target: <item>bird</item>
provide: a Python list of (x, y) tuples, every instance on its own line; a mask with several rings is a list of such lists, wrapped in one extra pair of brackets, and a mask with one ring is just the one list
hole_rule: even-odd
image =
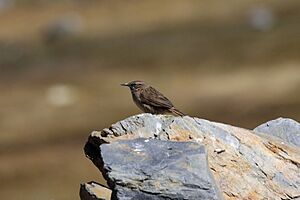
[(134, 103), (144, 112), (146, 113), (157, 114), (171, 114), (177, 116), (185, 116), (185, 114), (180, 111), (174, 107), (174, 106), (170, 100), (157, 90), (143, 81), (137, 80), (121, 84), (121, 86), (126, 86), (130, 89)]

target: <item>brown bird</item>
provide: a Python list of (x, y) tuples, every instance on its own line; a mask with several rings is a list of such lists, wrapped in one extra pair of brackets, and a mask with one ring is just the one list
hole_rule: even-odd
[(175, 108), (169, 99), (167, 98), (161, 93), (152, 87), (146, 84), (145, 82), (141, 81), (132, 81), (128, 83), (121, 84), (122, 86), (126, 86), (130, 88), (133, 100), (138, 107), (143, 111), (147, 113), (158, 114), (172, 114), (178, 116), (184, 116), (185, 114)]

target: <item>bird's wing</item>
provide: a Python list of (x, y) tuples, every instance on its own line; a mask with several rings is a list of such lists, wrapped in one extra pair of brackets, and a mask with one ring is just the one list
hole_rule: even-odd
[(152, 87), (150, 86), (148, 87), (147, 87), (142, 91), (140, 95), (141, 101), (142, 103), (153, 106), (157, 107), (166, 108), (168, 109), (174, 107), (172, 103), (171, 103), (169, 99), (168, 99), (162, 94)]

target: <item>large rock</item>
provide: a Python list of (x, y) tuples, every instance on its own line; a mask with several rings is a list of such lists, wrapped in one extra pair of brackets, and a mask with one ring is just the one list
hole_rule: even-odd
[(284, 141), (290, 144), (300, 147), (300, 125), (297, 121), (287, 118), (277, 118), (279, 119), (272, 120), (265, 123), (259, 126), (254, 129), (255, 132), (262, 133), (274, 136), (280, 138)]
[(111, 144), (104, 144), (100, 146), (101, 158), (104, 164), (102, 171), (105, 171), (105, 175), (108, 179), (109, 184), (113, 190), (113, 199), (180, 199), (185, 200), (207, 199), (214, 200), (221, 199), (210, 173), (207, 163), (207, 158), (204, 146), (194, 142), (179, 142), (163, 141), (155, 139), (148, 139), (138, 138), (140, 139), (118, 141)]
[[(274, 200), (291, 199), (297, 199), (300, 195), (300, 152), (299, 148), (285, 144), (282, 140), (266, 135), (256, 134), (249, 130), (228, 125), (190, 117), (179, 117), (145, 114), (140, 114), (116, 123), (109, 128), (102, 131), (96, 131), (92, 132), (85, 147), (85, 153), (104, 174), (108, 174), (106, 169), (102, 167), (105, 164), (101, 158), (100, 149), (101, 145), (107, 143), (114, 143), (123, 140), (127, 140), (137, 138), (154, 138), (162, 140), (183, 141), (193, 141), (205, 145), (208, 156), (209, 167), (225, 199), (232, 200), (249, 199), (253, 200), (258, 199), (270, 199)], [(110, 179), (109, 174), (105, 177), (111, 187), (114, 179)], [(110, 152), (110, 156), (115, 156), (114, 152)], [(162, 187), (158, 183), (158, 187)]]

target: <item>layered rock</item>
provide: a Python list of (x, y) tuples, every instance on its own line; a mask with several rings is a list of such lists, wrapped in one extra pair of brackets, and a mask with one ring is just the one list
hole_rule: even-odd
[(266, 134), (277, 137), (289, 144), (295, 145), (300, 148), (300, 123), (294, 120), (287, 118), (277, 118), (279, 119), (272, 120), (265, 123), (255, 128), (254, 131), (258, 133)]
[[(102, 172), (111, 188), (115, 190), (117, 183), (126, 183), (130, 177), (118, 176), (112, 176), (111, 173), (115, 173), (120, 168), (106, 168), (108, 160), (103, 158), (106, 156), (116, 156), (115, 153), (116, 148), (109, 151), (103, 151), (102, 147), (109, 148), (103, 144), (108, 143), (113, 144), (110, 148), (114, 145), (118, 145), (122, 144), (121, 140), (131, 140), (137, 138), (150, 138), (167, 141), (187, 141), (204, 145), (207, 152), (209, 167), (224, 198), (225, 199), (273, 199), (277, 200), (288, 199), (297, 199), (300, 195), (300, 151), (297, 147), (286, 144), (281, 139), (262, 134), (256, 134), (252, 131), (228, 125), (190, 117), (179, 117), (145, 114), (141, 114), (116, 123), (109, 128), (102, 131), (96, 131), (91, 134), (85, 147), (85, 153)], [(132, 191), (131, 185), (121, 184), (123, 188), (127, 189)], [(117, 159), (123, 165), (127, 165), (125, 161), (122, 162)], [(138, 188), (134, 188), (134, 191), (142, 191)], [(158, 184), (157, 188), (162, 189), (161, 185)], [(132, 141), (126, 145), (132, 144)], [(127, 167), (131, 166), (129, 162)]]
[(208, 167), (207, 162), (207, 158), (204, 146), (194, 142), (180, 142), (164, 141), (152, 139), (137, 138), (139, 139), (117, 141), (112, 144), (104, 144), (100, 146), (101, 158), (104, 164), (102, 168), (110, 186), (113, 190), (113, 199), (194, 199), (204, 199), (217, 200), (221, 199)]

